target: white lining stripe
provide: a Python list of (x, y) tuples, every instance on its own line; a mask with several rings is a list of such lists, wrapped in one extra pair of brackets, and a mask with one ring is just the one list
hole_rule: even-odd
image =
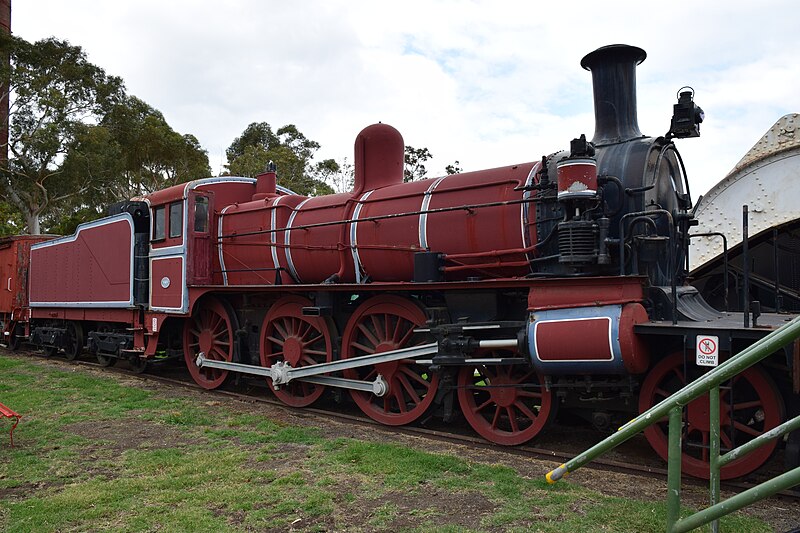
[(287, 265), (292, 276), (298, 283), (302, 283), (298, 275), (293, 262), (291, 254), (291, 227), (296, 216), (301, 209), (311, 198), (307, 198), (295, 207), (290, 216), (285, 229), (285, 238)]
[[(538, 360), (546, 364), (553, 363), (566, 363), (570, 364), (574, 363), (595, 362), (611, 362), (615, 361), (614, 345), (612, 335), (614, 320), (608, 316), (599, 316), (597, 317), (587, 317), (545, 320), (537, 321), (534, 325), (534, 349)], [(608, 323), (608, 348), (610, 356), (605, 359), (541, 359), (540, 352), (538, 345), (538, 327), (543, 324), (563, 322), (593, 321), (594, 320), (606, 320)]]
[(419, 217), (419, 243), (420, 249), (428, 251), (427, 234), (427, 221), (428, 215), (427, 211), (431, 201), (433, 192), (438, 186), (447, 176), (443, 176), (435, 180), (428, 188), (424, 194), (420, 209), (421, 213)]
[(226, 287), (229, 284), (223, 254), (223, 220), (227, 210), (233, 206), (229, 205), (224, 208), (220, 213), (218, 223), (218, 253), (222, 276), (223, 278), (223, 283)]
[(277, 246), (277, 208), (280, 203), (281, 199), (287, 196), (280, 196), (271, 202), (273, 202), (271, 215), (270, 230), (271, 255), (273, 264), (273, 266), (276, 270), (280, 268)]
[(350, 233), (351, 246), (351, 250), (354, 261), (354, 267), (356, 283), (361, 284), (367, 279), (366, 271), (362, 276), (363, 267), (361, 263), (357, 247), (357, 223), (363, 204), (375, 190), (372, 190), (362, 195), (358, 202), (353, 214)]
[[(524, 201), (521, 205), (521, 232), (523, 248), (527, 248), (531, 245), (529, 232), (526, 231), (529, 224), (529, 220), (530, 202)], [(525, 182), (525, 190), (523, 193), (523, 200), (527, 200), (531, 197), (531, 192), (529, 189), (537, 172), (541, 169), (541, 163), (536, 163), (533, 166)], [(526, 258), (530, 264), (534, 255), (530, 252), (526, 252)]]

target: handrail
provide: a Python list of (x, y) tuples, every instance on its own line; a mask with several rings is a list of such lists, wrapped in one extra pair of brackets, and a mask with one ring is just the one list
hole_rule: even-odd
[[(553, 483), (633, 437), (651, 425), (669, 417), (668, 489), (667, 506), (667, 532), (685, 531), (713, 521), (713, 527), (716, 532), (716, 520), (721, 516), (800, 483), (800, 467), (720, 503), (719, 498), (719, 470), (722, 466), (767, 442), (800, 427), (800, 416), (784, 423), (742, 446), (723, 455), (719, 456), (719, 385), (757, 363), (800, 337), (800, 316), (764, 337), (738, 354), (625, 424), (615, 433), (576, 457), (554, 469), (545, 476), (548, 483)], [(706, 392), (710, 392), (710, 426), (717, 429), (715, 437), (710, 439), (711, 497), (711, 507), (678, 521), (680, 502), (682, 408)]]

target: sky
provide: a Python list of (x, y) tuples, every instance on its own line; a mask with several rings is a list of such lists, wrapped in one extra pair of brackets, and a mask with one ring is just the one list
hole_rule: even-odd
[(642, 47), (649, 56), (637, 69), (639, 126), (644, 135), (665, 135), (679, 88), (692, 86), (696, 103), (706, 111), (700, 138), (676, 141), (686, 163), (692, 194), (697, 197), (723, 178), (780, 116), (800, 111), (800, 32), (796, 30), (800, 4), (794, 0), (725, 0), (648, 3), (633, 1), (589, 1), (342, 0), (158, 0), (12, 0), (12, 33), (31, 41), (53, 36), (83, 47), (90, 61), (124, 80), (127, 90), (162, 112), (175, 131), (194, 134), (206, 149), (215, 175), (223, 170), (225, 148), (252, 122), (268, 122), (275, 129), (290, 123), (321, 146), (314, 159), (353, 160), (353, 143), (360, 129), (377, 122), (389, 123), (401, 132), (407, 145), (428, 148), (434, 157), (427, 165), (430, 177), (443, 174), (445, 166), (457, 160), (465, 171), (527, 162), (569, 147), (570, 140), (584, 133), (591, 139), (594, 129), (591, 75), (579, 66), (582, 56), (604, 45), (622, 43)]

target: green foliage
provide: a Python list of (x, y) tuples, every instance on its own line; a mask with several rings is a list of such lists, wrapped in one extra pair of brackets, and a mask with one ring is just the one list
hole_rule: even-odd
[[(417, 148), (407, 145), (405, 148), (404, 161), (405, 165), (404, 172), (404, 182), (425, 179), (427, 176), (427, 169), (425, 165), (433, 156), (427, 148)], [(446, 165), (445, 170), (446, 175), (460, 174), (463, 170), (458, 159), (452, 164)]]
[(91, 176), (76, 179), (62, 173), (61, 163), (85, 124), (95, 122), (111, 107), (123, 97), (123, 84), (120, 78), (108, 75), (100, 68), (90, 63), (81, 48), (54, 38), (45, 39), (32, 44), (20, 38), (4, 35), (0, 39), (0, 47), (10, 58), (10, 64), (0, 66), (0, 76), (9, 82), (10, 94), (9, 139), (9, 159), (0, 170), (0, 195), (22, 212), (30, 233), (39, 233), (39, 216), (53, 204), (65, 198), (82, 194), (93, 185)]
[(404, 164), (405, 162), (404, 174), (404, 182), (416, 180), (425, 179), (427, 172), (425, 164), (432, 156), (431, 152), (426, 148), (417, 149), (408, 145), (405, 147)]
[(445, 167), (445, 171), (447, 175), (459, 174), (460, 173), (464, 170), (460, 167), (460, 163), (457, 159), (453, 164), (449, 164)]
[(311, 175), (318, 180), (329, 184), (335, 193), (343, 193), (352, 191), (354, 186), (354, 166), (345, 158), (341, 165), (333, 159), (327, 159), (315, 164), (311, 170)]
[[(261, 147), (265, 150), (269, 150), (275, 147), (279, 144), (279, 140), (272, 130), (271, 126), (265, 122), (259, 123), (252, 123), (246, 127), (243, 133), (233, 141), (231, 145), (226, 151), (227, 160), (229, 164), (244, 154), (247, 147)], [(259, 172), (263, 171), (262, 167)]]
[(115, 198), (127, 198), (148, 193), (191, 180), (211, 176), (207, 155), (193, 135), (188, 134), (182, 135), (174, 131), (168, 124), (162, 114), (136, 97), (131, 96), (112, 108), (100, 123), (100, 127), (106, 129), (123, 156), (121, 169), (110, 167), (120, 173), (113, 183), (116, 187)]
[(193, 135), (180, 135), (170, 127), (161, 113), (136, 97), (127, 96), (110, 108), (98, 125), (84, 125), (72, 144), (62, 165), (62, 174), (78, 179), (82, 176), (93, 176), (92, 182), (97, 184), (72, 202), (64, 202), (54, 212), (55, 225), (68, 228), (76, 216), (71, 214), (77, 212), (82, 215), (82, 222), (105, 215), (105, 206), (121, 199), (128, 199), (191, 180), (210, 176), (208, 157)]
[(25, 226), (25, 222), (19, 210), (11, 204), (5, 201), (0, 200), (0, 237), (5, 236), (18, 234), (22, 232)]
[[(1, 35), (0, 49), (11, 58), (9, 64), (0, 66), (0, 77), (9, 81), (10, 90), (9, 157), (7, 163), (0, 162), (0, 198), (18, 210), (29, 233), (40, 233), (41, 221), (50, 232), (69, 232), (79, 223), (103, 216), (106, 204), (192, 179), (210, 175), (207, 156), (193, 135), (181, 135), (170, 128), (162, 114), (135, 97), (126, 96), (122, 79), (108, 75), (99, 67), (89, 62), (81, 48), (54, 37), (31, 43), (17, 37)], [(0, 220), (0, 231), (20, 229), (15, 223), (4, 229)]]
[(286, 125), (274, 132), (268, 122), (251, 123), (226, 151), (228, 161), (227, 170), (232, 175), (255, 177), (263, 172), (271, 160), (278, 168), (278, 183), (300, 194), (315, 196), (333, 193), (333, 188), (322, 180), (325, 170), (333, 167), (329, 162), (322, 162), (322, 167), (311, 165), (311, 159), (320, 145), (304, 136), (295, 125)]

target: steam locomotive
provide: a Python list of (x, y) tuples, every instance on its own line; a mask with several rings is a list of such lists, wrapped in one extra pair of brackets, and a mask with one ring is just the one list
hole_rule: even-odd
[[(24, 340), (74, 359), (86, 348), (105, 366), (126, 358), (137, 370), (169, 357), (182, 357), (193, 379), (206, 390), (220, 387), (228, 378), (262, 377), (283, 403), (306, 407), (328, 392), (346, 391), (364, 414), (386, 425), (409, 424), (430, 415), (449, 421), (462, 416), (485, 439), (503, 445), (522, 444), (539, 434), (560, 408), (571, 410), (605, 431), (629, 419), (702, 373), (708, 364), (737, 352), (787, 320), (783, 315), (761, 315), (759, 327), (743, 327), (740, 315), (714, 311), (687, 281), (688, 244), (694, 220), (686, 173), (673, 139), (698, 136), (703, 115), (690, 90), (681, 92), (666, 136), (644, 137), (637, 124), (635, 69), (647, 56), (641, 48), (612, 44), (589, 53), (580, 64), (592, 73), (596, 120), (594, 137), (576, 136), (566, 149), (527, 163), (403, 183), (404, 143), (399, 132), (385, 123), (366, 127), (355, 140), (355, 183), (352, 192), (307, 198), (278, 186), (274, 167), (255, 178), (221, 177), (192, 181), (112, 206), (108, 218), (81, 225), (73, 236), (47, 240), (16, 238), (6, 241), (10, 300), (3, 313), (5, 337), (11, 347)], [(723, 445), (733, 447), (783, 422), (786, 408), (797, 410), (798, 383), (786, 378), (798, 364), (796, 352), (772, 355), (768, 367), (752, 368), (722, 393)], [(699, 399), (686, 409), (684, 472), (707, 476), (708, 400)], [(725, 466), (722, 477), (742, 476), (761, 466), (775, 449), (775, 443)], [(666, 424), (653, 426), (646, 436), (657, 452), (666, 457)], [(715, 339), (713, 348), (701, 361), (695, 350), (700, 339)]]

